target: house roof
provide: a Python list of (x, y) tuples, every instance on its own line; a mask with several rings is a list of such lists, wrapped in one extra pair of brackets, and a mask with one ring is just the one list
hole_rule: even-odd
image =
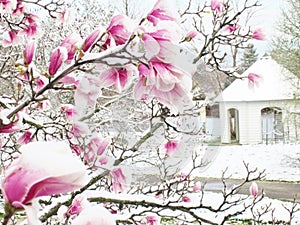
[[(232, 101), (236, 102), (241, 101), (263, 101), (278, 100), (293, 99), (296, 92), (296, 87), (300, 88), (298, 79), (286, 69), (280, 65), (269, 56), (264, 56), (257, 61), (251, 66), (241, 75), (241, 79), (237, 79), (230, 85), (220, 94), (216, 97), (215, 102), (225, 102)], [(247, 78), (250, 73), (256, 74), (261, 77), (257, 84), (251, 86), (248, 78)]]

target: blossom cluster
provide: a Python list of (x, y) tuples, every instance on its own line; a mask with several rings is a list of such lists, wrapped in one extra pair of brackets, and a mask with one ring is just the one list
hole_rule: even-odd
[[(139, 23), (124, 15), (115, 15), (106, 28), (98, 27), (84, 37), (75, 32), (63, 39), (50, 53), (48, 62), (42, 69), (38, 62), (36, 55), (39, 38), (38, 16), (28, 12), (22, 0), (0, 1), (1, 17), (6, 17), (8, 22), (22, 25), (8, 28), (4, 31), (2, 45), (6, 47), (26, 42), (23, 51), (23, 59), (17, 62), (18, 72), (16, 76), (18, 82), (17, 93), (21, 93), (24, 84), (31, 88), (31, 96), (15, 108), (5, 105), (0, 112), (0, 133), (11, 134), (18, 132), (22, 133), (17, 140), (18, 152), (14, 159), (2, 172), (1, 190), (6, 203), (6, 215), (12, 216), (17, 210), (25, 210), (29, 224), (39, 224), (37, 201), (40, 197), (71, 193), (72, 203), (65, 208), (60, 209), (60, 218), (74, 225), (89, 224), (117, 224), (112, 212), (105, 209), (105, 203), (93, 205), (81, 193), (92, 178), (90, 174), (101, 169), (106, 175), (105, 182), (112, 184), (110, 190), (116, 193), (124, 192), (130, 179), (109, 150), (113, 140), (97, 131), (98, 126), (91, 128), (84, 120), (89, 112), (94, 111), (99, 104), (99, 98), (106, 89), (112, 89), (120, 95), (128, 89), (135, 101), (149, 102), (153, 100), (169, 110), (169, 115), (177, 115), (193, 107), (192, 90), (192, 78), (197, 68), (188, 51), (179, 44), (183, 41), (188, 42), (197, 37), (197, 31), (193, 30), (185, 34), (181, 26), (179, 13), (165, 0), (158, 0), (151, 11)], [(58, 87), (72, 90), (73, 95), (72, 104), (64, 104), (58, 109), (65, 119), (62, 126), (66, 134), (65, 140), (59, 142), (47, 137), (42, 141), (29, 129), (24, 129), (24, 123), (33, 124), (29, 115), (32, 108), (41, 112), (51, 107), (47, 91)], [(178, 139), (169, 139), (164, 145), (165, 157), (170, 157), (182, 146)], [(210, 7), (213, 12), (223, 14), (224, 2), (220, 0), (211, 0)], [(149, 215), (144, 218), (147, 224), (158, 224), (158, 217)], [(264, 39), (261, 30), (255, 30), (251, 37), (258, 40)], [(259, 75), (249, 74), (249, 80), (252, 86), (257, 83)], [(64, 10), (59, 17), (63, 21), (69, 20), (69, 12)], [(250, 191), (253, 196), (258, 196), (257, 185), (252, 184)], [(184, 195), (179, 200), (184, 203), (191, 203), (190, 196)], [(90, 63), (94, 65), (92, 73), (82, 73)], [(230, 24), (228, 31), (233, 34), (240, 27)], [(195, 193), (203, 187), (198, 183), (192, 188)], [(34, 124), (40, 129), (40, 124)]]

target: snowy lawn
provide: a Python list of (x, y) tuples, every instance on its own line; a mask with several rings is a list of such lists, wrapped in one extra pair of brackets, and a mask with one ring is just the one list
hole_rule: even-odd
[(234, 145), (230, 146), (209, 146), (204, 154), (203, 160), (208, 163), (207, 166), (202, 168), (200, 172), (200, 177), (207, 177), (220, 178), (223, 170), (227, 169), (226, 174), (231, 176), (231, 178), (244, 178), (246, 173), (245, 167), (243, 162), (247, 163), (251, 169), (258, 168), (260, 171), (265, 170), (266, 180), (287, 181), (293, 181), (300, 182), (300, 145), (292, 144), (276, 144), (274, 145), (248, 145), (238, 146)]

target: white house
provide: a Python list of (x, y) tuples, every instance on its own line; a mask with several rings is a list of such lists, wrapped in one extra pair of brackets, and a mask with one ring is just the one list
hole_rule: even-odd
[[(219, 105), (221, 136), (221, 143), (227, 143), (252, 144), (265, 143), (288, 142), (300, 139), (300, 111), (299, 92), (300, 88), (299, 81), (296, 77), (268, 56), (264, 56), (247, 69), (241, 76), (246, 78), (237, 79), (222, 92), (215, 100)], [(250, 73), (261, 76), (257, 84), (251, 86), (251, 84), (247, 78)]]

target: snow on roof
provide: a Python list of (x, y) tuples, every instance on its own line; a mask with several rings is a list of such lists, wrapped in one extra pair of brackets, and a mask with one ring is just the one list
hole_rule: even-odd
[[(264, 56), (257, 61), (251, 66), (241, 75), (242, 79), (237, 79), (230, 85), (219, 95), (215, 99), (216, 102), (241, 101), (263, 101), (276, 100), (293, 99), (297, 86), (299, 87), (299, 80), (292, 74), (288, 70), (284, 68), (275, 61), (269, 56)], [(258, 74), (262, 78), (257, 85), (251, 87), (247, 78), (250, 73)], [(294, 83), (298, 81), (298, 85)]]

